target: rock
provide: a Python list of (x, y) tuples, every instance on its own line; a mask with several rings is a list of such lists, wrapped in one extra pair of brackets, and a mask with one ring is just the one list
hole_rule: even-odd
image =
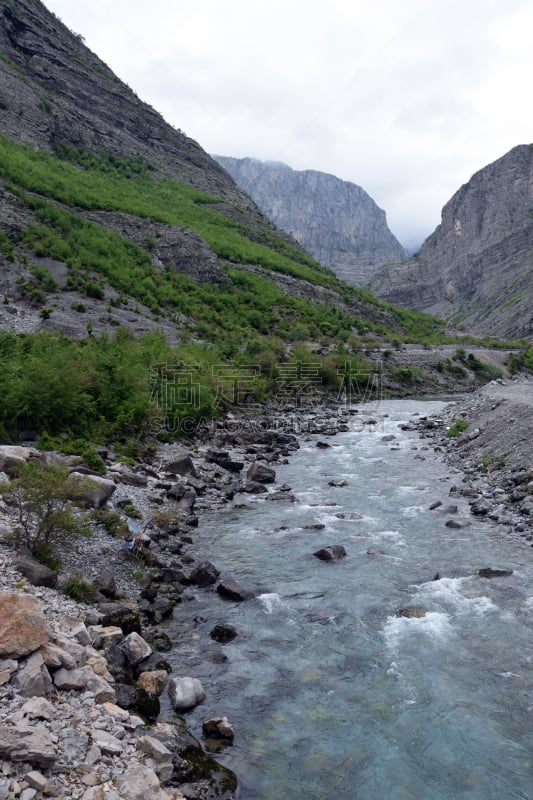
[(82, 669), (67, 670), (61, 667), (54, 675), (54, 683), (59, 689), (66, 690), (76, 690), (80, 691), (86, 688), (88, 680), (86, 672)]
[(466, 520), (458, 520), (450, 519), (446, 521), (445, 526), (452, 529), (463, 529), (469, 526), (470, 522)]
[(132, 632), (126, 636), (119, 646), (127, 661), (130, 666), (135, 666), (152, 654), (152, 649), (148, 643), (136, 632)]
[(258, 494), (265, 493), (269, 490), (264, 485), (256, 481), (248, 481), (244, 486), (242, 490), (243, 492), (253, 494)]
[(26, 762), (44, 767), (49, 767), (56, 761), (57, 755), (53, 743), (47, 730), (41, 727), (22, 725), (12, 726), (0, 722), (0, 756), (19, 762)]
[(240, 585), (237, 581), (230, 579), (222, 580), (217, 587), (217, 591), (222, 597), (236, 601), (246, 601), (254, 598), (254, 594)]
[(216, 717), (202, 723), (202, 729), (204, 737), (209, 738), (221, 739), (230, 742), (232, 742), (234, 738), (234, 730), (226, 717)]
[(237, 637), (238, 633), (236, 628), (232, 625), (224, 623), (217, 623), (209, 633), (209, 636), (215, 641), (221, 644), (225, 644), (228, 643)]
[(429, 510), (434, 510), (442, 506), (442, 501), (438, 500), (436, 501), (435, 501), (429, 506)]
[(338, 519), (353, 521), (359, 521), (364, 519), (364, 515), (360, 514), (356, 512), (340, 512), (335, 515)]
[(293, 503), (297, 502), (297, 498), (292, 494), (284, 490), (281, 490), (268, 494), (266, 500), (273, 502)]
[(384, 551), (380, 549), (376, 548), (370, 548), (366, 551), (368, 555), (373, 556), (379, 556), (384, 555)]
[(156, 773), (149, 767), (140, 766), (132, 769), (128, 769), (124, 774), (117, 779), (116, 784), (121, 800), (167, 800), (168, 794), (161, 789), (161, 785)]
[(198, 679), (190, 677), (170, 677), (168, 684), (168, 693), (170, 697), (173, 708), (177, 711), (185, 711), (193, 708), (205, 700), (206, 694), (201, 683)]
[(170, 461), (166, 462), (163, 466), (163, 470), (168, 473), (175, 475), (189, 475), (197, 479), (198, 475), (189, 452), (184, 452), (177, 455)]
[(487, 501), (480, 499), (471, 505), (471, 513), (480, 516), (484, 516), (488, 514), (491, 509), (491, 505)]
[(30, 697), (45, 695), (50, 689), (52, 685), (52, 680), (43, 658), (40, 652), (34, 652), (27, 660), (23, 668), (19, 670), (15, 678), (14, 682), (20, 694)]
[(40, 459), (42, 455), (38, 450), (34, 448), (12, 445), (0, 445), (0, 471), (6, 473), (10, 478), (15, 477), (18, 473), (19, 468), (32, 459)]
[(316, 557), (321, 560), (331, 562), (340, 560), (346, 556), (345, 548), (341, 545), (331, 545), (320, 549), (312, 554)]
[(77, 640), (75, 641), (83, 646), (91, 645), (92, 641), (84, 622), (79, 617), (67, 615), (60, 618), (57, 625), (57, 629), (66, 634), (69, 638)]
[(334, 479), (328, 482), (329, 486), (337, 488), (341, 488), (347, 486), (348, 482), (344, 479)]
[(160, 696), (167, 685), (168, 681), (168, 673), (164, 670), (155, 670), (141, 673), (138, 678), (138, 686), (152, 696)]
[(117, 586), (115, 577), (112, 571), (106, 569), (99, 573), (93, 581), (93, 584), (97, 590), (99, 592), (109, 599), (114, 599), (117, 592)]
[(496, 569), (488, 567), (486, 568), (482, 568), (478, 570), (478, 576), (486, 578), (498, 577), (502, 577), (509, 576), (513, 574), (513, 569)]
[(50, 642), (48, 642), (39, 649), (45, 664), (50, 669), (57, 669), (64, 666), (67, 669), (74, 669), (76, 666), (76, 660), (72, 655), (56, 645)]
[(111, 734), (103, 730), (93, 729), (91, 733), (93, 744), (99, 748), (103, 754), (116, 755), (123, 753), (123, 746), (120, 740)]
[(275, 482), (276, 475), (275, 470), (262, 463), (255, 461), (250, 466), (247, 472), (247, 480), (264, 484)]
[(42, 586), (50, 588), (56, 588), (58, 580), (58, 576), (57, 572), (40, 563), (31, 557), (19, 555), (14, 559), (13, 564), (20, 573), (34, 586)]
[(418, 607), (405, 607), (398, 610), (396, 614), (397, 617), (410, 618), (421, 618), (425, 616), (427, 612), (424, 608)]
[(77, 472), (72, 472), (69, 477), (69, 481), (73, 484), (72, 495), (88, 506), (97, 509), (102, 508), (110, 498), (116, 489), (116, 484), (112, 481), (99, 476), (93, 475), (89, 478), (81, 473)]
[(325, 442), (321, 441), (317, 441), (316, 443), (316, 447), (322, 449), (326, 449), (331, 447), (331, 445)]
[(54, 706), (47, 700), (43, 697), (33, 697), (25, 702), (21, 709), (22, 713), (29, 718), (50, 720), (54, 717)]
[(38, 791), (39, 792), (44, 793), (48, 785), (48, 781), (39, 771), (32, 770), (24, 775), (24, 780), (28, 783), (30, 787)]
[(0, 657), (10, 657), (17, 658), (30, 654), (48, 641), (50, 631), (43, 613), (39, 607), (35, 598), (29, 595), (2, 593), (0, 597)]
[(124, 634), (128, 634), (133, 631), (139, 633), (141, 630), (141, 619), (139, 609), (131, 606), (125, 603), (100, 603), (99, 608), (103, 615), (102, 623), (106, 626), (117, 627), (121, 628)]
[(196, 566), (195, 568), (191, 573), (190, 578), (190, 582), (198, 586), (203, 587), (214, 584), (218, 579), (220, 573), (211, 562), (205, 561)]
[(172, 756), (171, 752), (164, 744), (154, 737), (146, 735), (138, 738), (136, 742), (136, 747), (142, 752), (152, 757), (155, 761), (160, 762), (171, 760)]

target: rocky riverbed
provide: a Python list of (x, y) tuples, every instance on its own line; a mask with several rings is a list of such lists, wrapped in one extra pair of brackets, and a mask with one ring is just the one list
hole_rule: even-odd
[[(238, 602), (247, 592), (206, 560), (197, 563), (190, 554), (197, 529), (205, 515), (231, 504), (245, 503), (250, 494), (268, 493), (270, 499), (291, 502), (290, 487), (276, 484), (276, 465), (285, 462), (298, 447), (301, 433), (319, 434), (318, 445), (324, 447), (356, 417), (361, 425), (376, 423), (361, 409), (326, 408), (275, 415), (258, 408), (245, 415), (229, 415), (188, 442), (154, 446), (133, 463), (121, 462), (111, 450), (100, 452), (106, 463), (105, 477), (93, 476), (77, 457), (44, 456), (32, 447), (0, 447), (0, 468), (8, 481), (18, 459), (60, 459), (74, 472), (97, 481), (86, 501), (100, 515), (93, 522), (93, 536), (75, 541), (61, 553), (62, 568), (59, 577), (19, 557), (9, 540), (14, 527), (13, 510), (6, 501), (0, 508), (0, 596), (9, 612), (0, 616), (0, 741), (0, 798), (30, 800), (41, 795), (99, 800), (153, 798), (235, 798), (236, 780), (189, 734), (180, 713), (202, 701), (203, 689), (194, 676), (172, 675), (164, 653), (171, 647), (163, 625), (177, 603), (185, 603), (206, 587)], [(465, 474), (454, 490), (471, 500), (471, 514), (486, 515), (529, 544), (533, 543), (533, 433), (532, 380), (496, 382), (450, 407), (438, 418), (427, 418), (415, 423), (424, 438)], [(88, 605), (70, 599), (57, 589), (73, 573), (95, 586), (95, 602)], [(218, 739), (230, 744), (233, 734), (230, 719), (206, 719), (207, 742)], [(150, 538), (150, 547), (138, 556), (127, 555), (122, 538), (127, 528), (135, 534), (143, 530)], [(232, 626), (213, 632), (210, 659), (225, 658), (222, 646)], [(176, 714), (164, 720), (159, 716), (159, 696), (169, 690)], [(5, 627), (18, 603), (27, 603), (15, 632)], [(468, 423), (466, 430), (454, 437), (445, 435), (459, 417)], [(24, 648), (12, 643), (31, 619)]]

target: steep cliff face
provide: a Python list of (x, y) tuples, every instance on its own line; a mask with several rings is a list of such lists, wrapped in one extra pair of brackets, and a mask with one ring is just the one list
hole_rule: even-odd
[(533, 145), (519, 145), (493, 163), (476, 173), (467, 184), (463, 185), (443, 209), (441, 223), (423, 245), (418, 257), (406, 263), (384, 267), (370, 278), (369, 287), (379, 295), (394, 303), (447, 318), (453, 323), (475, 333), (502, 336), (532, 336), (533, 329)]
[(38, 0), (1, 0), (0, 9), (0, 130), (9, 138), (30, 143), (34, 147), (53, 150), (56, 145), (64, 142), (94, 150), (103, 149), (121, 156), (141, 155), (157, 167), (161, 173), (184, 180), (199, 188), (251, 208), (251, 204), (213, 159), (194, 141), (167, 124), (160, 114), (141, 100), (94, 54), (84, 45), (81, 37), (74, 34)]
[(321, 263), (333, 269), (338, 276), (352, 285), (361, 285), (377, 266), (406, 258), (406, 252), (387, 227), (386, 215), (362, 188), (331, 175), (315, 171), (296, 171), (281, 163), (261, 161), (249, 158), (239, 159), (221, 156), (214, 156), (219, 162), (277, 226), (288, 232)]

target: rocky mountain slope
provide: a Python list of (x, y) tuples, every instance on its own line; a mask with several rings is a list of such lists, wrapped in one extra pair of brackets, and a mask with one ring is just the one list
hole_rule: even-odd
[(423, 245), (418, 256), (405, 263), (385, 267), (371, 277), (368, 286), (375, 292), (393, 303), (445, 317), (457, 326), (478, 334), (491, 334), (501, 337), (529, 337), (533, 332), (533, 145), (520, 145), (478, 172), (460, 188), (443, 209), (441, 223)]
[(353, 285), (362, 285), (376, 267), (405, 258), (406, 252), (387, 227), (386, 214), (360, 186), (315, 170), (296, 171), (279, 162), (264, 162), (250, 158), (239, 159), (215, 155), (218, 161), (276, 225), (289, 233), (322, 264), (331, 268), (340, 278)]

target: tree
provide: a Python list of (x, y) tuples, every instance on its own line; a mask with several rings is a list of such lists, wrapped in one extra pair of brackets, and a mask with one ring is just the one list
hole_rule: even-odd
[(35, 558), (56, 567), (57, 562), (54, 558), (56, 545), (67, 542), (81, 534), (88, 535), (90, 530), (81, 516), (75, 514), (72, 503), (79, 499), (84, 488), (84, 483), (71, 481), (68, 469), (62, 465), (47, 465), (40, 461), (31, 461), (21, 467), (17, 478), (11, 484), (4, 484), (1, 488), (2, 493), (9, 495), (10, 500), (16, 511), (16, 527), (14, 533), (14, 539), (17, 544), (27, 547)]

